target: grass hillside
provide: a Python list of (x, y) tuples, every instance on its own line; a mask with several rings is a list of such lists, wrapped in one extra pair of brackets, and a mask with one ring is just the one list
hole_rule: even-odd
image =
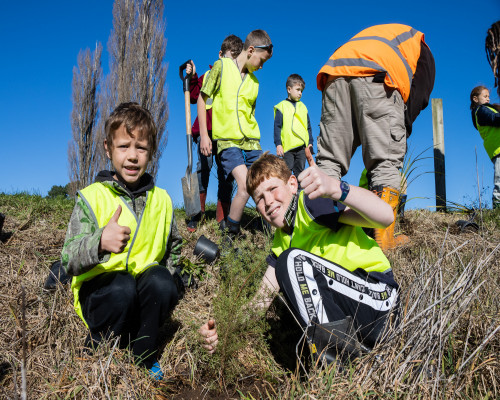
[[(342, 371), (333, 368), (325, 369), (312, 365), (300, 339), (302, 333), (279, 296), (265, 316), (254, 315), (247, 305), (266, 267), (265, 260), (270, 248), (271, 236), (262, 231), (260, 220), (254, 210), (245, 210), (245, 237), (238, 241), (239, 252), (225, 255), (213, 265), (206, 265), (193, 255), (193, 248), (201, 233), (214, 241), (221, 241), (214, 219), (215, 209), (209, 208), (206, 221), (194, 235), (187, 231), (182, 210), (176, 210), (177, 223), (186, 243), (183, 250), (185, 269), (196, 275), (197, 288), (188, 290), (162, 332), (164, 345), (161, 363), (166, 379), (160, 383), (153, 381), (131, 363), (131, 354), (118, 348), (113, 339), (99, 347), (93, 355), (82, 350), (87, 329), (74, 312), (69, 286), (60, 286), (55, 292), (45, 293), (43, 288), (51, 263), (58, 259), (73, 205), (71, 200), (58, 199), (54, 200), (24, 194), (0, 195), (0, 210), (6, 217), (0, 239), (0, 324), (0, 399), (18, 399), (25, 395), (30, 399), (102, 399), (107, 398), (174, 399), (303, 399), (361, 399), (432, 398), (491, 399), (500, 397), (500, 313), (500, 211), (484, 210), (475, 217), (480, 229), (461, 232), (455, 222), (468, 216), (461, 214), (438, 214), (423, 210), (408, 211), (399, 229), (411, 237), (411, 243), (388, 254), (396, 277), (402, 286), (403, 321), (399, 327), (388, 331), (384, 343)], [(208, 356), (199, 346), (196, 330), (209, 317), (214, 317), (218, 323), (220, 343), (215, 356)]]

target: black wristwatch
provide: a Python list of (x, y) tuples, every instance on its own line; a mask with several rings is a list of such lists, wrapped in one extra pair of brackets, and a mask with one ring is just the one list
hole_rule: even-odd
[(339, 197), (339, 201), (343, 202), (346, 198), (350, 190), (350, 186), (347, 182), (343, 181), (340, 181), (340, 188), (342, 192), (342, 194), (340, 198)]

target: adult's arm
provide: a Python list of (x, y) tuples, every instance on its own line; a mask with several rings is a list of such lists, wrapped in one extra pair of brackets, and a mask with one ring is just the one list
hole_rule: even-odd
[(409, 97), (406, 104), (405, 117), (405, 125), (408, 138), (412, 131), (412, 125), (421, 111), (427, 107), (434, 84), (435, 76), (435, 63), (434, 58), (428, 46), (423, 42), (421, 42), (421, 52), (412, 81)]

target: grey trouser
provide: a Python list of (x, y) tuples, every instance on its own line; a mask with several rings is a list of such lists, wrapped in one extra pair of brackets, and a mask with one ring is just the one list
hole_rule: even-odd
[(362, 155), (371, 189), (378, 186), (394, 188), (399, 191), (401, 184), (401, 176), (399, 170), (402, 166), (406, 150), (406, 132), (404, 122), (404, 103), (400, 94), (397, 90), (386, 87), (383, 83), (373, 82), (373, 77), (340, 77), (328, 83), (323, 92), (322, 105), (322, 113), (320, 125), (320, 134), (317, 141), (318, 146), (317, 165), (329, 175), (339, 179), (347, 173), (350, 165), (350, 161), (358, 146), (362, 145)]

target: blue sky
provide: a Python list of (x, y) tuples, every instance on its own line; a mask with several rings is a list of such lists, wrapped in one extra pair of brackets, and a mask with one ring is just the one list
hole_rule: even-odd
[[(244, 38), (252, 29), (265, 29), (274, 43), (274, 55), (256, 75), (260, 82), (256, 115), (261, 131), (263, 149), (275, 151), (273, 140), (273, 106), (286, 97), (285, 80), (290, 73), (299, 73), (306, 80), (306, 89), (302, 99), (309, 109), (314, 138), (318, 137), (321, 108), (321, 93), (316, 89), (315, 78), (318, 71), (334, 50), (362, 29), (372, 25), (395, 22), (410, 25), (423, 32), (436, 60), (437, 75), (432, 98), (443, 98), (446, 160), (447, 199), (461, 203), (469, 203), (477, 198), (478, 188), (486, 188), (486, 200), (491, 203), (493, 169), (484, 149), (479, 134), (472, 126), (469, 108), (469, 93), (474, 86), (481, 84), (491, 88), (491, 102), (500, 102), (493, 86), (493, 75), (485, 56), (484, 43), (487, 29), (500, 17), (500, 1), (486, 0), (472, 3), (449, 1), (398, 2), (389, 0), (377, 4), (371, 1), (344, 2), (326, 1), (268, 1), (240, 2), (222, 0), (211, 5), (205, 1), (179, 2), (165, 1), (166, 36), (168, 40), (166, 58), (169, 67), (167, 79), (170, 116), (167, 124), (168, 144), (161, 161), (157, 184), (167, 189), (176, 205), (182, 205), (181, 178), (184, 174), (187, 161), (185, 138), (185, 122), (182, 86), (178, 73), (178, 66), (191, 57), (202, 74), (216, 58), (222, 39), (232, 33)], [(53, 185), (63, 185), (68, 182), (67, 149), (71, 134), (70, 120), (72, 71), (80, 49), (93, 48), (99, 40), (105, 49), (112, 26), (112, 1), (96, 0), (51, 0), (43, 2), (30, 0), (22, 2), (3, 2), (0, 15), (0, 77), (1, 143), (0, 192), (28, 191), (45, 195)], [(411, 184), (408, 190), (410, 208), (432, 207), (435, 203), (434, 180), (432, 174), (424, 174)], [(432, 146), (432, 114), (430, 105), (415, 122), (409, 148), (415, 155)], [(346, 180), (356, 184), (363, 168), (359, 150), (353, 160)], [(420, 173), (433, 171), (433, 159), (420, 161)], [(209, 189), (208, 201), (216, 201), (216, 182), (214, 174)], [(103, 52), (103, 70), (107, 74), (108, 54)], [(192, 105), (193, 122), (197, 109)], [(424, 154), (431, 157), (433, 153), (429, 150)]]

